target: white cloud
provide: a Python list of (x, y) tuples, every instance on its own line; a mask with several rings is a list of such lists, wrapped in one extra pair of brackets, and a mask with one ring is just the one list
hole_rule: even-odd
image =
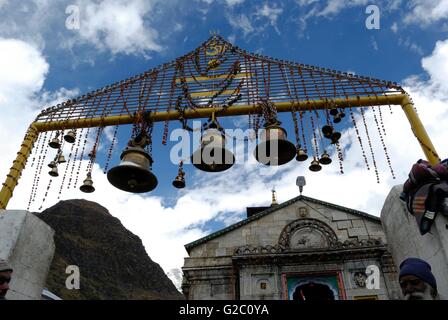
[(272, 27), (276, 30), (278, 34), (280, 34), (279, 30), (277, 26), (277, 21), (279, 17), (282, 13), (284, 9), (274, 6), (270, 7), (266, 2), (264, 5), (256, 10), (255, 15), (259, 18), (267, 18), (269, 21)]
[(244, 3), (245, 0), (226, 0), (227, 5), (231, 7)]
[(248, 17), (244, 14), (239, 14), (241, 15), (228, 15), (228, 20), (231, 26), (236, 29), (241, 29), (243, 32), (244, 36), (245, 36), (251, 33), (255, 30), (251, 22)]
[(404, 21), (406, 23), (417, 23), (421, 24), (426, 25), (439, 21), (443, 20), (447, 20), (448, 16), (448, 0), (412, 0), (408, 6), (413, 10), (405, 16)]
[(422, 59), (422, 66), (428, 73), (430, 75), (432, 84), (439, 87), (443, 90), (444, 93), (448, 95), (448, 84), (447, 80), (448, 70), (448, 40), (443, 41), (437, 41), (434, 51), (431, 56)]
[(344, 9), (348, 7), (360, 6), (361, 5), (366, 5), (369, 3), (368, 0), (328, 0), (327, 4), (323, 10), (319, 13), (318, 12), (318, 16), (326, 16), (335, 15), (337, 14)]
[(395, 33), (397, 33), (398, 29), (398, 24), (395, 22), (394, 22), (391, 27), (391, 30)]
[(97, 48), (101, 50), (109, 49), (113, 54), (120, 53), (131, 54), (144, 53), (147, 51), (161, 51), (162, 47), (157, 43), (158, 37), (158, 32), (145, 24), (144, 17), (152, 12), (153, 8), (151, 2), (139, 0), (134, 0), (130, 1), (124, 0), (102, 1), (99, 3), (92, 3), (86, 0), (79, 0), (76, 5), (81, 8), (80, 19), (81, 17), (78, 40), (92, 44)]

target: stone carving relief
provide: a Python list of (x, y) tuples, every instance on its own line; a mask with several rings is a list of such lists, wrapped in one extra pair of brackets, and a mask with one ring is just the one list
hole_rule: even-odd
[(353, 280), (354, 284), (358, 287), (363, 288), (366, 286), (366, 282), (367, 276), (365, 272), (363, 271), (356, 271), (358, 272), (354, 272), (352, 276), (353, 276)]
[(297, 250), (315, 248), (323, 248), (334, 247), (338, 241), (337, 237), (334, 231), (325, 223), (315, 219), (306, 218), (296, 220), (286, 226), (280, 236), (278, 244), (282, 247), (292, 250)]

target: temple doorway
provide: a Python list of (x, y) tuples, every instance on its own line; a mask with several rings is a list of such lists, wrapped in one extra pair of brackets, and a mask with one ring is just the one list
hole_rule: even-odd
[(324, 300), (336, 300), (333, 292), (328, 285), (314, 282), (311, 281), (297, 286), (293, 294), (293, 300), (303, 301)]

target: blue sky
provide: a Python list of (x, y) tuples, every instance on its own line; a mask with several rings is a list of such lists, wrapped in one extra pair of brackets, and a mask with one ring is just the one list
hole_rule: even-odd
[[(248, 51), (287, 60), (399, 82), (411, 93), (421, 117), (442, 158), (448, 150), (444, 143), (440, 121), (447, 119), (448, 88), (444, 80), (448, 71), (448, 0), (376, 1), (352, 0), (348, 1), (336, 0), (257, 1), (241, 0), (152, 1), (134, 0), (90, 1), (86, 0), (66, 1), (44, 0), (24, 1), (0, 0), (0, 108), (4, 110), (0, 130), (2, 137), (10, 137), (4, 147), (5, 155), (0, 157), (0, 173), (5, 177), (27, 127), (41, 109), (62, 101), (143, 72), (193, 50), (210, 37), (210, 31), (218, 31), (223, 38)], [(100, 152), (99, 163), (94, 172), (95, 194), (87, 196), (77, 191), (65, 193), (61, 199), (85, 198), (102, 204), (130, 230), (141, 237), (150, 256), (167, 271), (180, 268), (185, 254), (183, 245), (245, 217), (245, 206), (269, 205), (271, 187), (276, 186), (280, 203), (297, 195), (295, 176), (306, 175), (305, 194), (320, 199), (378, 215), (391, 186), (403, 182), (412, 163), (423, 155), (401, 111), (396, 107), (394, 114), (385, 119), (389, 134), (387, 140), (397, 178), (392, 180), (385, 160), (378, 160), (382, 183), (377, 184), (373, 172), (366, 172), (359, 163), (359, 153), (352, 126), (343, 126), (343, 145), (346, 151), (346, 175), (339, 175), (336, 160), (332, 166), (313, 177), (305, 165), (289, 164), (273, 175), (261, 175), (258, 167), (242, 165), (220, 174), (205, 174), (186, 165), (188, 188), (179, 192), (170, 185), (178, 169), (168, 161), (170, 146), (161, 146), (161, 123), (155, 128), (154, 171), (159, 180), (159, 188), (144, 196), (129, 195), (111, 187), (101, 175), (104, 153)], [(34, 171), (28, 167), (8, 208), (25, 209)], [(380, 29), (367, 30), (365, 22), (369, 15), (365, 13), (368, 5), (375, 5), (379, 8)], [(80, 29), (66, 29), (66, 9), (70, 4), (79, 9)], [(119, 145), (110, 164), (117, 165), (119, 153), (129, 134), (128, 128), (120, 128)], [(59, 199), (52, 195), (43, 207), (53, 205)], [(291, 122), (284, 124), (293, 138)], [(222, 123), (230, 127), (236, 123), (228, 119)], [(374, 148), (382, 149), (378, 140)], [(179, 127), (173, 123), (170, 128)]]

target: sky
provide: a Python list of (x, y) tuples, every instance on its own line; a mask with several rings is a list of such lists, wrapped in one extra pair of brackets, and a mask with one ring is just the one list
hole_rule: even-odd
[[(248, 51), (282, 59), (398, 82), (412, 97), (421, 119), (441, 159), (447, 158), (448, 148), (444, 127), (448, 118), (448, 0), (373, 1), (359, 0), (297, 0), (293, 1), (205, 0), (184, 1), (178, 0), (77, 0), (67, 1), (45, 0), (0, 0), (0, 133), (3, 151), (0, 155), (0, 176), (5, 178), (28, 126), (42, 109), (143, 72), (192, 51), (209, 38), (212, 32), (217, 32), (228, 41)], [(153, 151), (155, 162), (153, 170), (159, 181), (157, 189), (147, 194), (131, 194), (120, 191), (109, 184), (103, 172), (104, 162), (95, 163), (93, 170), (95, 192), (87, 195), (74, 188), (58, 197), (58, 181), (43, 205), (42, 198), (50, 177), (44, 172), (36, 201), (31, 207), (31, 212), (50, 207), (60, 200), (84, 198), (99, 203), (122, 222), (125, 227), (140, 237), (151, 259), (159, 264), (179, 287), (180, 269), (187, 254), (184, 245), (245, 218), (246, 206), (268, 206), (271, 201), (271, 189), (275, 187), (278, 201), (283, 203), (299, 194), (295, 182), (297, 176), (306, 176), (305, 195), (379, 216), (385, 199), (393, 186), (404, 182), (413, 163), (424, 156), (405, 116), (398, 106), (382, 108), (386, 133), (385, 139), (395, 176), (393, 180), (378, 136), (372, 136), (372, 148), (375, 154), (380, 180), (378, 184), (373, 169), (366, 171), (353, 125), (343, 126), (341, 142), (344, 152), (344, 174), (340, 174), (334, 150), (330, 150), (334, 163), (318, 173), (309, 172), (307, 163), (292, 161), (272, 172), (250, 160), (220, 174), (206, 174), (186, 165), (187, 188), (180, 190), (172, 188), (171, 183), (177, 173), (177, 167), (167, 159), (174, 142), (161, 145), (162, 124), (156, 124)], [(27, 209), (34, 172), (28, 163), (7, 209)], [(120, 129), (119, 140), (110, 165), (117, 165), (120, 152), (126, 141), (126, 132)], [(248, 120), (240, 117), (226, 120), (226, 126), (237, 126)], [(376, 128), (373, 114), (367, 110), (366, 121), (371, 128)], [(104, 160), (108, 144), (102, 144), (98, 156)], [(105, 142), (110, 141), (113, 132), (109, 127), (105, 132)], [(371, 28), (372, 14), (377, 14), (375, 28)], [(293, 138), (292, 124), (284, 124)], [(357, 115), (357, 123), (362, 128), (362, 119)]]

